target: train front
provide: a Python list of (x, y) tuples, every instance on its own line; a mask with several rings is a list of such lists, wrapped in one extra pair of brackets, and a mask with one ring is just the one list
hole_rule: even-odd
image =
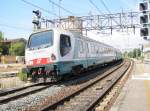
[(29, 80), (29, 77), (31, 81), (36, 82), (43, 81), (45, 82), (47, 78), (51, 78), (49, 79), (55, 78), (57, 72), (57, 68), (54, 64), (56, 60), (56, 54), (57, 54), (54, 43), (54, 31), (52, 30), (45, 30), (47, 31), (42, 31), (31, 34), (31, 35), (28, 40), (28, 42), (26, 46), (25, 56), (27, 71), (27, 76)]

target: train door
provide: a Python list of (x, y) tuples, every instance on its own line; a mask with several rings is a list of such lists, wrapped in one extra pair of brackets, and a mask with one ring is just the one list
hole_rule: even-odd
[(88, 63), (89, 55), (89, 46), (88, 42), (84, 43), (86, 44), (86, 69), (88, 67)]
[(71, 40), (70, 36), (63, 34), (61, 34), (60, 37), (60, 55), (62, 59), (63, 57), (63, 60), (68, 60), (72, 59), (72, 57), (71, 54), (72, 56), (71, 51), (72, 47), (71, 46)]
[(59, 69), (61, 74), (66, 74), (70, 72), (71, 72), (72, 67), (73, 63), (72, 58), (73, 57), (72, 50), (71, 37), (67, 35), (63, 34), (61, 34), (60, 37), (60, 58), (61, 56), (60, 63), (60, 67), (59, 65), (60, 69)]

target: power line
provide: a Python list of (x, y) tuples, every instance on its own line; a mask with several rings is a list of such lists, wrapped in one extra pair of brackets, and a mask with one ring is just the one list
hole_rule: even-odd
[(54, 2), (50, 0), (47, 0), (56, 6), (60, 8), (69, 13), (72, 15), (74, 15), (72, 12), (66, 9), (58, 4), (57, 4)]
[[(110, 15), (111, 13), (111, 12), (105, 3), (104, 0), (100, 0), (102, 4), (108, 12)], [(117, 23), (119, 23), (113, 18), (112, 20)]]
[(32, 29), (20, 27), (9, 25), (5, 24), (1, 24), (0, 22), (0, 26), (6, 27), (9, 28), (15, 29), (19, 30), (17, 29), (27, 31), (31, 31)]
[(41, 7), (32, 3), (25, 0), (20, 0), (27, 4), (31, 6), (35, 7), (43, 11), (56, 16), (59, 17), (58, 15), (52, 12)]
[(103, 5), (108, 12), (109, 13), (111, 14), (111, 12), (107, 6), (106, 5), (104, 1), (102, 0), (100, 0)]
[(92, 0), (89, 0), (92, 5), (97, 9), (99, 13), (103, 14), (103, 13), (95, 4)]

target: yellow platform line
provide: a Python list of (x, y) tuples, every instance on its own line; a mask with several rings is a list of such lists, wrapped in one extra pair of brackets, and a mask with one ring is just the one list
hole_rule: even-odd
[(144, 85), (146, 89), (147, 104), (148, 106), (147, 107), (148, 111), (150, 111), (150, 84), (149, 86), (150, 82), (149, 80), (144, 80)]

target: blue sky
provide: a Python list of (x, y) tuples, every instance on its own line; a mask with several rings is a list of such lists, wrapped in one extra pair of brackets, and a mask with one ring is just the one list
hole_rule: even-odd
[[(33, 17), (32, 11), (38, 9), (25, 3), (21, 0), (1, 0), (0, 7), (0, 29), (4, 34), (6, 38), (10, 39), (23, 37), (27, 39), (29, 35), (32, 31), (32, 15)], [(96, 9), (89, 1), (90, 0), (62, 0), (61, 3), (61, 5), (65, 8), (69, 10), (76, 16), (84, 16), (89, 14), (89, 12), (92, 12), (94, 14), (100, 14)], [(109, 9), (112, 13), (121, 12), (122, 10), (127, 11), (135, 10), (140, 0), (104, 0), (105, 3)], [(48, 0), (26, 0), (43, 8), (49, 11), (51, 11), (59, 15), (58, 13), (59, 11), (57, 6), (51, 4)], [(92, 0), (103, 13), (107, 13), (106, 9), (104, 7), (101, 2), (101, 0)], [(42, 16), (46, 17), (50, 19), (57, 18), (57, 17), (53, 15), (42, 11)], [(69, 14), (62, 10), (61, 11), (61, 16), (68, 16)], [(59, 3), (59, 0), (50, 0), (56, 3)]]

